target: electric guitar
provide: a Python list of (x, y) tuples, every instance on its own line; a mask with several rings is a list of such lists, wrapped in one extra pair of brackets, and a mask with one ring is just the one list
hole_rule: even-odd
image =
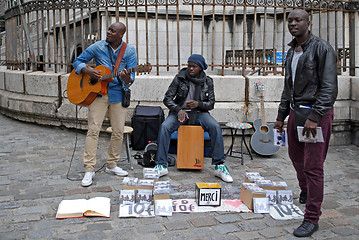
[[(113, 81), (113, 78), (119, 76), (120, 71), (114, 72), (111, 73), (110, 69), (102, 65), (100, 65), (93, 69), (100, 71), (103, 79), (98, 80), (91, 78), (90, 75), (82, 73), (80, 74), (76, 74), (74, 69), (70, 74), (67, 85), (67, 95), (70, 102), (77, 105), (86, 106), (90, 105), (98, 95), (107, 95), (107, 84)], [(143, 64), (136, 67), (127, 69), (128, 72), (149, 73), (151, 72), (152, 68), (151, 64)]]
[(274, 124), (268, 124), (266, 123), (264, 107), (264, 97), (263, 93), (264, 89), (264, 85), (262, 83), (258, 82), (257, 81), (256, 86), (256, 87), (259, 92), (260, 101), (261, 109), (261, 118), (255, 120), (253, 124), (254, 125), (255, 133), (252, 135), (251, 140), (251, 146), (254, 151), (258, 154), (260, 155), (269, 156), (274, 154), (278, 152), (280, 148), (280, 146), (278, 146), (274, 145), (274, 132), (273, 130)]

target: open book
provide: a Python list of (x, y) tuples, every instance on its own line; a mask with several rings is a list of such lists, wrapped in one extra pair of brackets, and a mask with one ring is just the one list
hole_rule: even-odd
[(58, 210), (56, 216), (57, 219), (70, 218), (76, 218), (88, 216), (110, 217), (110, 198), (104, 197), (96, 197), (88, 200), (84, 199), (66, 200), (61, 201), (59, 205)]

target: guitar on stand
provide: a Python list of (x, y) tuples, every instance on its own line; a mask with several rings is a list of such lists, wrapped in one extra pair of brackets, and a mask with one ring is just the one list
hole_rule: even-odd
[[(74, 69), (70, 74), (67, 85), (67, 93), (69, 101), (74, 104), (82, 106), (87, 106), (91, 104), (98, 95), (103, 95), (107, 94), (107, 84), (113, 80), (113, 78), (119, 76), (120, 71), (114, 72), (111, 73), (110, 69), (102, 65), (100, 65), (93, 69), (100, 71), (102, 76), (102, 80), (91, 79), (90, 75), (82, 73), (80, 74), (76, 74)], [(152, 69), (151, 64), (143, 64), (133, 68), (126, 69), (130, 73), (134, 72), (143, 73), (150, 73)]]
[(278, 152), (281, 146), (274, 145), (274, 129), (273, 131), (274, 124), (267, 124), (265, 116), (264, 105), (264, 96), (263, 94), (264, 90), (264, 86), (261, 82), (256, 82), (256, 87), (259, 92), (260, 103), (261, 109), (261, 118), (255, 120), (253, 123), (255, 131), (251, 138), (251, 147), (256, 153), (260, 155), (269, 156), (274, 154)]

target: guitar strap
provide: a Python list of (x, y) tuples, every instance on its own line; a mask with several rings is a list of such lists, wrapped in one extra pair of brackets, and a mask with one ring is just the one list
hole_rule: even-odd
[(119, 67), (120, 64), (124, 55), (127, 45), (127, 43), (123, 41), (122, 45), (119, 52), (118, 57), (117, 57), (115, 66), (113, 66), (113, 62), (112, 60), (110, 47), (108, 44), (108, 49), (110, 57), (111, 63), (114, 69), (114, 72), (116, 72)]
[[(119, 52), (116, 62), (114, 70), (115, 73), (119, 67), (120, 64), (124, 55), (127, 45), (127, 43), (123, 41), (122, 45)], [(111, 60), (112, 62), (112, 57)]]

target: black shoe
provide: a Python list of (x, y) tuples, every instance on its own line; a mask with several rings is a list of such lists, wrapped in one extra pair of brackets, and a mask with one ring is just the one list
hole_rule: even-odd
[(305, 204), (307, 199), (307, 192), (303, 192), (303, 190), (300, 194), (299, 201), (301, 204)]
[(293, 232), (293, 235), (297, 237), (308, 237), (312, 235), (313, 233), (319, 229), (319, 225), (317, 224), (313, 224), (312, 222), (305, 220), (304, 220), (302, 224)]

